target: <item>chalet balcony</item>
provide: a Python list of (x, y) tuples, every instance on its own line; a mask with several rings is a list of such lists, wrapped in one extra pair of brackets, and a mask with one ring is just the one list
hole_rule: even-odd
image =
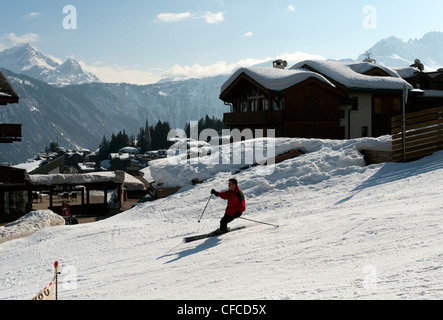
[(224, 124), (228, 126), (245, 125), (260, 125), (283, 124), (283, 111), (276, 110), (278, 111), (258, 111), (246, 112), (224, 113)]
[(0, 143), (10, 143), (18, 141), (21, 141), (22, 135), (22, 124), (0, 124)]

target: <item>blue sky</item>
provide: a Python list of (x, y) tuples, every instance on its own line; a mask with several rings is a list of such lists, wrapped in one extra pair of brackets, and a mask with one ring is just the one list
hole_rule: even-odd
[[(164, 0), (160, 1), (132, 0), (123, 1), (109, 0), (26, 0), (10, 1), (0, 0), (0, 51), (19, 43), (28, 42), (45, 53), (63, 60), (70, 57), (79, 61), (86, 70), (94, 72), (105, 82), (153, 83), (164, 77), (193, 76), (197, 77), (232, 71), (235, 67), (262, 62), (280, 56), (290, 60), (305, 57), (300, 52), (326, 58), (356, 58), (380, 40), (392, 36), (407, 40), (421, 37), (429, 31), (443, 31), (443, 0), (430, 0), (416, 1), (384, 0), (319, 1), (275, 0)], [(75, 10), (62, 11), (68, 5), (74, 6)], [(76, 29), (66, 29), (66, 25), (72, 27), (76, 21)]]

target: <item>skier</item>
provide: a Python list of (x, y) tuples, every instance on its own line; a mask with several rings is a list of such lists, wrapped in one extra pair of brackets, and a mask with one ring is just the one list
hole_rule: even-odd
[(238, 186), (238, 180), (231, 178), (233, 179), (229, 179), (229, 190), (222, 192), (218, 192), (212, 188), (211, 192), (212, 194), (228, 201), (224, 216), (223, 217), (220, 222), (220, 227), (217, 231), (218, 234), (225, 233), (228, 231), (227, 225), (235, 219), (240, 217), (246, 209), (244, 196), (242, 192)]

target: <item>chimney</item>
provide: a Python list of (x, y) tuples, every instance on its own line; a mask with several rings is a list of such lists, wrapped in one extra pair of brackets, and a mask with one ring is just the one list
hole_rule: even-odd
[(273, 62), (273, 68), (282, 69), (286, 69), (284, 68), (288, 66), (287, 61), (286, 61), (279, 59), (274, 61)]

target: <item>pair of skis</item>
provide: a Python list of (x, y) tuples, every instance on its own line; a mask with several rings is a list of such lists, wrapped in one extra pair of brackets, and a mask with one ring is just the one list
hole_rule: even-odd
[[(185, 243), (189, 243), (190, 242), (204, 239), (208, 238), (213, 237), (224, 234), (224, 233), (220, 233), (216, 231), (212, 231), (214, 232), (210, 232), (210, 233), (193, 236), (183, 238), (183, 242)], [(238, 226), (240, 227), (228, 228), (228, 231), (225, 233), (231, 232), (238, 230), (244, 229), (246, 227), (244, 226)]]

